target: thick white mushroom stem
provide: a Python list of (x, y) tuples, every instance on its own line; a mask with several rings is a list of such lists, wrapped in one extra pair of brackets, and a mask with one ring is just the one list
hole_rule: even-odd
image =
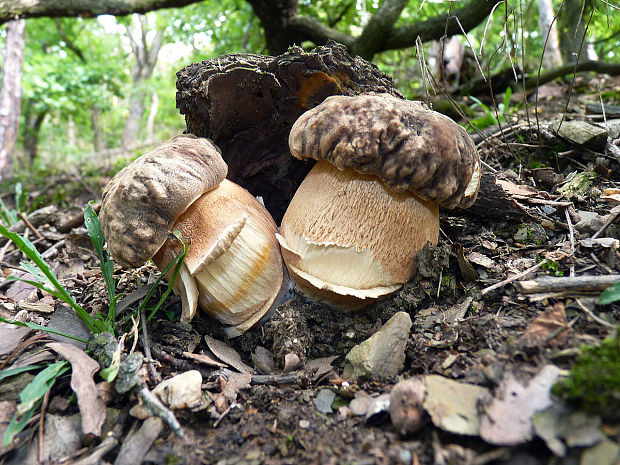
[(341, 171), (326, 161), (318, 161), (299, 187), (284, 216), (278, 237), (285, 262), (292, 278), (304, 292), (342, 308), (358, 308), (395, 291), (414, 276), (417, 270), (416, 254), (428, 243), (437, 244), (439, 229), (438, 206), (422, 200), (409, 193), (394, 193), (377, 176), (362, 174), (349, 170)]
[[(230, 337), (240, 335), (260, 320), (271, 307), (282, 287), (285, 273), (279, 248), (275, 235), (277, 227), (263, 205), (244, 189), (225, 179), (218, 187), (204, 194), (189, 207), (175, 222), (174, 229), (179, 230), (184, 238), (191, 239), (191, 245), (175, 289), (181, 295), (183, 307), (183, 320), (190, 320), (196, 311), (197, 305), (218, 320), (230, 326), (227, 331)], [(169, 239), (153, 258), (156, 265), (162, 270), (180, 249), (179, 244)]]

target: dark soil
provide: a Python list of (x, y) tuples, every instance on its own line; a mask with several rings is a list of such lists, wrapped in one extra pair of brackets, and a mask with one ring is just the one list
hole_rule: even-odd
[[(426, 416), (422, 430), (407, 437), (397, 433), (385, 411), (369, 418), (354, 416), (346, 407), (357, 389), (372, 394), (387, 393), (399, 379), (435, 373), (455, 380), (496, 389), (506, 372), (527, 382), (548, 362), (568, 369), (574, 362), (580, 344), (594, 344), (609, 335), (611, 330), (584, 313), (581, 304), (591, 308), (598, 317), (617, 325), (620, 320), (620, 305), (592, 306), (600, 291), (583, 294), (552, 292), (526, 295), (509, 282), (488, 293), (483, 290), (529, 268), (547, 257), (548, 265), (521, 279), (559, 275), (604, 275), (620, 273), (620, 254), (617, 247), (587, 246), (579, 240), (592, 237), (602, 225), (574, 228), (583, 211), (606, 215), (615, 204), (600, 198), (605, 189), (620, 188), (620, 164), (608, 153), (590, 151), (548, 138), (536, 129), (536, 123), (515, 115), (520, 129), (499, 131), (479, 141), (479, 150), (487, 166), (487, 193), (482, 189), (480, 204), (467, 211), (442, 212), (440, 243), (421, 252), (418, 276), (388, 299), (354, 313), (346, 313), (312, 301), (300, 294), (281, 306), (267, 323), (229, 342), (250, 367), (258, 345), (271, 351), (278, 367), (271, 379), (255, 377), (248, 388), (239, 390), (237, 399), (218, 411), (217, 398), (233, 369), (211, 367), (185, 358), (182, 353), (208, 351), (203, 333), (224, 341), (219, 325), (203, 316), (188, 324), (173, 323), (163, 315), (149, 324), (151, 350), (161, 377), (197, 368), (203, 375), (203, 389), (211, 403), (197, 412), (177, 411), (184, 435), (182, 439), (165, 429), (149, 449), (143, 463), (170, 464), (519, 464), (578, 463), (582, 449), (570, 448), (565, 458), (555, 457), (539, 438), (513, 447), (494, 446), (477, 437), (462, 436), (441, 431)], [(391, 379), (373, 379), (352, 383), (341, 378), (344, 359), (350, 348), (371, 336), (397, 311), (407, 312), (413, 320), (403, 371)], [(52, 261), (56, 270), (66, 267), (67, 286), (81, 305), (90, 310), (105, 310), (107, 296), (94, 254), (81, 227), (52, 237), (53, 227), (45, 224), (38, 226), (46, 238), (37, 244), (41, 253), (65, 239)], [(136, 399), (129, 395), (113, 397), (109, 405), (118, 441), (100, 460), (113, 463), (124, 441), (142, 422), (125, 415)], [(556, 304), (561, 304), (568, 321), (561, 338), (556, 333), (534, 343), (523, 336), (531, 321)], [(318, 375), (303, 369), (282, 375), (285, 355), (293, 353), (303, 362), (335, 356), (331, 369)], [(118, 270), (119, 292), (128, 293), (154, 280), (158, 272), (149, 265), (129, 274)], [(571, 172), (595, 171), (598, 175), (585, 191), (574, 196), (560, 195), (558, 189)], [(583, 103), (599, 100), (591, 91), (597, 87), (582, 80), (579, 98), (573, 97), (567, 118), (586, 120)], [(561, 117), (566, 101), (555, 97), (539, 102), (541, 122)], [(19, 311), (18, 301), (9, 292), (11, 284), (0, 282), (0, 314), (9, 318)], [(537, 201), (495, 188), (494, 179), (507, 180), (518, 186), (530, 186), (538, 189)], [(333, 413), (320, 413), (313, 401), (321, 389), (332, 389), (336, 394)], [(2, 264), (7, 275), (18, 263), (18, 254), (9, 248), (3, 252)], [(620, 423), (605, 420), (603, 427), (609, 438), (619, 442)], [(74, 459), (88, 457), (100, 441), (96, 439), (74, 454)], [(67, 382), (56, 384), (51, 397), (69, 397), (70, 391)], [(617, 222), (608, 226), (600, 237), (620, 238), (620, 227)], [(171, 316), (180, 312), (179, 298), (170, 298), (165, 309)], [(22, 435), (21, 446), (27, 448), (39, 422)], [(15, 450), (2, 456), (0, 463), (17, 463)], [(620, 82), (604, 78), (606, 88), (619, 89)], [(28, 311), (27, 319), (44, 322), (42, 315)], [(466, 311), (462, 319), (451, 316), (465, 304)], [(542, 166), (550, 169), (545, 178), (536, 173)], [(155, 383), (144, 370), (144, 379), (151, 388)], [(69, 405), (64, 413), (77, 412), (76, 405)], [(40, 341), (26, 349), (35, 351), (42, 346)], [(516, 235), (524, 227), (525, 240)]]

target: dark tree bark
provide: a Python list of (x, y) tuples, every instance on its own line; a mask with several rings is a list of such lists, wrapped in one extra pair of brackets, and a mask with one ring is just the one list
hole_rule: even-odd
[(220, 148), (229, 168), (228, 178), (246, 188), (254, 195), (260, 195), (276, 221), (280, 220), (294, 193), (314, 162), (294, 159), (289, 153), (288, 138), (291, 126), (302, 113), (315, 106), (329, 96), (337, 94), (352, 95), (367, 92), (386, 92), (403, 97), (393, 86), (392, 80), (374, 65), (358, 57), (352, 58), (340, 44), (331, 43), (307, 53), (298, 47), (293, 47), (283, 55), (272, 57), (253, 55), (228, 55), (189, 65), (177, 73), (177, 106), (186, 119), (187, 132), (212, 139)]
[(0, 25), (18, 16), (22, 18), (43, 17), (92, 17), (104, 14), (122, 16), (134, 13), (144, 13), (162, 8), (181, 7), (203, 0), (39, 0), (35, 1), (25, 0), (0, 0)]
[(25, 41), (25, 21), (21, 19), (9, 22), (6, 26), (6, 45), (3, 62), (0, 95), (0, 180), (8, 178), (12, 175), (12, 158), (19, 122), (22, 88), (22, 69)]
[(23, 144), (25, 152), (31, 164), (37, 155), (41, 126), (47, 114), (47, 110), (43, 110), (36, 112), (27, 109), (24, 120), (25, 120), (24, 136)]
[[(377, 53), (382, 51), (412, 47), (419, 36), (422, 41), (439, 39), (445, 34), (451, 36), (468, 32), (483, 21), (500, 0), (471, 0), (461, 8), (425, 21), (393, 27), (408, 2), (404, 0), (384, 0), (375, 14), (368, 22), (359, 36), (353, 36), (336, 30), (329, 24), (325, 24), (313, 18), (298, 15), (298, 0), (246, 0), (252, 7), (264, 28), (268, 51), (274, 55), (282, 54), (289, 46), (311, 40), (316, 45), (324, 45), (329, 39), (343, 44), (354, 54), (358, 54), (369, 60)], [(187, 5), (201, 0), (39, 0), (35, 2), (24, 0), (0, 0), (0, 23), (18, 14), (22, 17), (48, 16), (52, 17), (67, 16), (79, 16), (88, 17), (104, 14), (125, 15), (136, 12), (142, 13), (161, 8)]]

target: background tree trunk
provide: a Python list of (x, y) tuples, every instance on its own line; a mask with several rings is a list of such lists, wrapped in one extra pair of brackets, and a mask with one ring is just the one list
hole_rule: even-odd
[(91, 116), (91, 123), (93, 138), (93, 147), (95, 152), (99, 152), (103, 150), (102, 133), (100, 122), (101, 110), (99, 106), (95, 104), (92, 109)]
[(12, 158), (19, 122), (22, 88), (22, 69), (25, 41), (25, 20), (15, 20), (6, 24), (6, 45), (3, 62), (0, 95), (0, 181), (12, 176)]
[(129, 100), (129, 113), (125, 123), (124, 129), (121, 142), (121, 147), (128, 147), (136, 142), (140, 128), (140, 120), (143, 114), (145, 106), (145, 90), (143, 87), (144, 82), (151, 77), (161, 47), (163, 42), (163, 30), (155, 30), (150, 46), (147, 39), (148, 29), (148, 23), (145, 16), (141, 15), (134, 20), (134, 24), (127, 27), (129, 37), (136, 62), (134, 68), (132, 75), (132, 89)]
[(543, 56), (543, 66), (548, 69), (554, 68), (563, 64), (559, 43), (559, 39), (557, 27), (557, 21), (555, 21), (552, 0), (538, 0), (539, 12), (539, 26), (544, 44), (546, 40), (546, 44)]
[(561, 50), (564, 62), (578, 62), (586, 58), (587, 45), (585, 43), (581, 46), (583, 40), (586, 32), (585, 28), (589, 15), (590, 10), (592, 6), (589, 0), (564, 0), (564, 8), (560, 16), (560, 28), (561, 32), (560, 43)]

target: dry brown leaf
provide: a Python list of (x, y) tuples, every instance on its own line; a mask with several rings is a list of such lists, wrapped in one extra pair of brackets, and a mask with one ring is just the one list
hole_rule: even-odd
[(225, 343), (215, 339), (208, 335), (205, 335), (204, 338), (209, 348), (217, 358), (236, 369), (242, 373), (252, 373), (253, 369), (244, 363), (237, 351)]
[(540, 191), (539, 191), (533, 187), (525, 185), (517, 184), (511, 182), (506, 180), (500, 180), (496, 180), (496, 184), (500, 185), (505, 192), (510, 195), (515, 195), (523, 197), (536, 197), (540, 196)]
[(216, 360), (209, 356), (205, 354), (196, 354), (188, 352), (183, 352), (182, 355), (187, 358), (200, 363), (211, 366), (220, 367), (225, 367), (229, 365)]
[(482, 439), (491, 444), (500, 445), (514, 445), (526, 442), (533, 438), (534, 432), (532, 421), (532, 417), (536, 412), (541, 411), (553, 404), (549, 390), (560, 374), (560, 369), (553, 365), (546, 365), (525, 388), (510, 372), (502, 381), (495, 398), (484, 410), (480, 425), (480, 435)]
[(522, 342), (525, 347), (535, 347), (547, 345), (552, 348), (564, 345), (568, 337), (569, 333), (568, 323), (563, 302), (559, 302), (548, 308), (531, 322), (525, 331), (521, 339)]
[(76, 394), (81, 417), (82, 431), (84, 435), (91, 435), (99, 437), (101, 435), (102, 427), (105, 422), (107, 414), (107, 409), (102, 399), (100, 398), (98, 390), (93, 379), (93, 375), (99, 370), (99, 364), (82, 350), (74, 345), (60, 342), (47, 343), (47, 346), (71, 363), (72, 368), (71, 387)]
[(603, 195), (601, 195), (601, 199), (603, 199), (611, 201), (612, 203), (616, 203), (620, 202), (620, 189), (610, 188), (603, 190)]

